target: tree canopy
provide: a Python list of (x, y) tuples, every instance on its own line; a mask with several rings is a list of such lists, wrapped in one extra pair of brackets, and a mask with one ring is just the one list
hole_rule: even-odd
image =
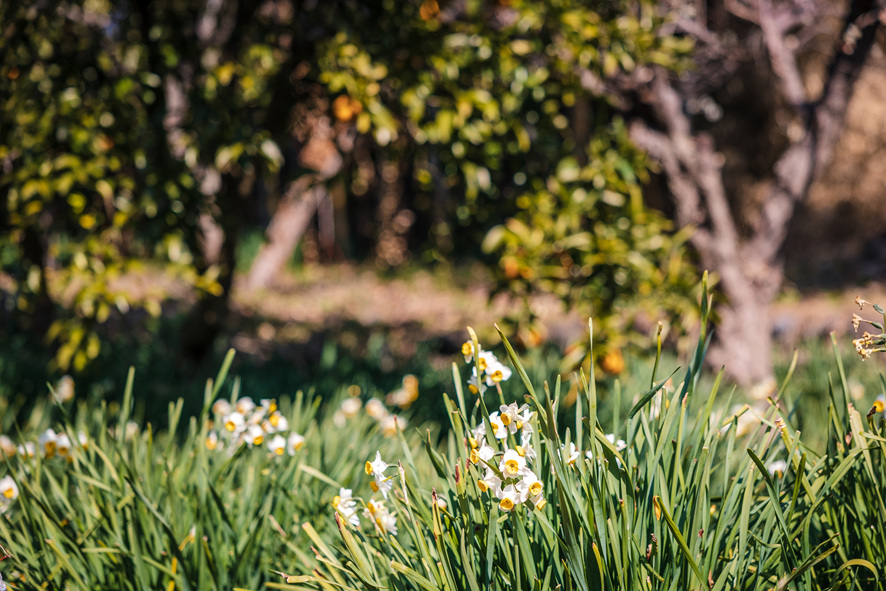
[(200, 294), (184, 342), (199, 357), (223, 325), (239, 241), (247, 230), (268, 224), (268, 248), (283, 236), (284, 251), (298, 242), (298, 231), (315, 223), (327, 257), (369, 257), (386, 266), (480, 257), (494, 264), (503, 288), (525, 295), (548, 291), (597, 319), (613, 347), (625, 343), (628, 320), (614, 322), (618, 314), (653, 299), (657, 309), (681, 310), (695, 279), (684, 249), (685, 234), (675, 235), (667, 219), (644, 205), (641, 189), (649, 168), (644, 154), (633, 147), (620, 114), (619, 98), (604, 81), (627, 79), (654, 66), (678, 72), (690, 66), (692, 41), (664, 26), (674, 17), (654, 2), (509, 1), (408, 2), (344, 0), (337, 2), (155, 0), (135, 3), (53, 0), (33, 5), (4, 3), (0, 90), (7, 99), (0, 109), (0, 192), (3, 196), (2, 270), (9, 279), (18, 328), (43, 330), (58, 344), (57, 366), (82, 368), (100, 349), (99, 328), (114, 310), (120, 313), (139, 307), (159, 315), (161, 294), (150, 290), (136, 297), (119, 280), (146, 262), (160, 265)]

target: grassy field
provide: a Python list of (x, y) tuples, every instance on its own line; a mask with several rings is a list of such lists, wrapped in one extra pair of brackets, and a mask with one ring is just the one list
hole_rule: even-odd
[[(403, 343), (403, 335), (389, 327), (356, 325), (307, 347), (215, 356), (195, 373), (177, 363), (174, 338), (147, 342), (137, 333), (104, 351), (97, 363), (75, 381), (57, 380), (44, 372), (46, 358), (20, 353), (40, 349), (23, 340), (0, 346), (0, 441), (6, 465), (0, 471), (0, 543), (10, 555), (0, 563), (0, 573), (12, 589), (260, 589), (265, 588), (390, 589), (883, 589), (881, 565), (886, 564), (886, 470), (882, 456), (883, 414), (866, 414), (883, 388), (877, 356), (865, 363), (852, 353), (850, 338), (805, 341), (794, 355), (779, 354), (776, 383), (750, 391), (732, 387), (703, 365), (701, 348), (682, 354), (629, 353), (621, 375), (559, 374), (561, 351), (553, 345), (516, 353), (499, 334), (472, 341), (468, 332)], [(165, 318), (153, 334), (176, 334), (175, 318)]]

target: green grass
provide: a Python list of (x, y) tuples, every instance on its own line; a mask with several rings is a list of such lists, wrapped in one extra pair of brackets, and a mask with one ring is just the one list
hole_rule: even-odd
[[(17, 589), (260, 589), (265, 588), (390, 589), (881, 589), (886, 555), (886, 466), (882, 452), (884, 424), (880, 416), (865, 417), (880, 382), (873, 362), (835, 356), (833, 346), (810, 345), (795, 368), (778, 363), (779, 391), (755, 410), (761, 417), (742, 430), (745, 396), (703, 368), (704, 330), (697, 351), (686, 360), (673, 357), (630, 358), (622, 376), (558, 375), (559, 354), (551, 348), (516, 353), (505, 341), (491, 348), (515, 370), (509, 380), (477, 397), (466, 388), (471, 369), (457, 352), (440, 368), (434, 348), (420, 348), (407, 364), (388, 366), (385, 334), (370, 335), (360, 357), (330, 340), (306, 371), (279, 357), (259, 367), (228, 357), (213, 360), (222, 370), (203, 387), (206, 375), (184, 377), (167, 347), (133, 346), (112, 349), (92, 376), (77, 376), (77, 399), (54, 404), (37, 377), (25, 375), (37, 358), (15, 364), (15, 342), (0, 358), (0, 374), (31, 380), (34, 395), (0, 396), (3, 434), (17, 442), (34, 441), (50, 426), (73, 441), (86, 433), (87, 446), (74, 445), (67, 457), (7, 457), (0, 476), (11, 475), (19, 497), (0, 504), (0, 543), (12, 555), (0, 563), (3, 578)], [(292, 430), (306, 437), (304, 446), (293, 454), (273, 455), (264, 445), (209, 449), (205, 440), (225, 422), (210, 410), (214, 400), (245, 397), (276, 399)], [(479, 485), (490, 477), (483, 462), (471, 463), (471, 438), (487, 440), (496, 455), (487, 461), (504, 478), (503, 453), (532, 445), (537, 457), (525, 461), (541, 484), (541, 496), (509, 508)], [(340, 405), (359, 383), (362, 402), (398, 388), (406, 371), (418, 375), (420, 396), (405, 416), (408, 428), (386, 433), (364, 406), (344, 420)], [(471, 432), (503, 404), (527, 402), (533, 438), (522, 443), (518, 431), (500, 440), (489, 430)], [(396, 517), (397, 533), (365, 516), (365, 508), (384, 515), (363, 464), (379, 451), (389, 467), (379, 470), (394, 486), (384, 507)], [(332, 501), (342, 488), (352, 489), (359, 526), (347, 525), (347, 502), (337, 523)], [(867, 388), (862, 400), (852, 400), (853, 380)], [(770, 467), (779, 459), (787, 464), (777, 472)]]

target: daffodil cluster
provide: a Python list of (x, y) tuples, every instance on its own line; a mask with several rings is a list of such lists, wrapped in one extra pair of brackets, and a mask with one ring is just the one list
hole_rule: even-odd
[(251, 448), (265, 446), (274, 456), (293, 455), (304, 446), (304, 437), (296, 432), (290, 430), (288, 421), (278, 409), (275, 401), (271, 399), (262, 399), (258, 405), (249, 397), (243, 397), (231, 403), (226, 400), (218, 400), (213, 404), (212, 409), (215, 419), (213, 425), (218, 428), (210, 431), (205, 442), (209, 450), (227, 450), (232, 453), (243, 444)]
[[(367, 461), (365, 465), (365, 473), (373, 478), (369, 485), (374, 493), (381, 492), (384, 498), (380, 500), (373, 498), (366, 503), (363, 515), (371, 521), (381, 533), (398, 534), (396, 515), (389, 510), (386, 504), (389, 494), (393, 486), (394, 475), (386, 476), (385, 472), (390, 467), (382, 458), (380, 452), (376, 452), (375, 460)], [(356, 500), (352, 495), (352, 490), (341, 487), (332, 504), (339, 515), (354, 527), (360, 527), (360, 519)]]
[[(510, 368), (500, 362), (492, 352), (484, 350), (477, 344), (476, 363), (472, 368), (472, 376), (468, 381), (468, 385), (471, 392), (476, 394), (484, 391), (486, 387), (493, 387), (510, 378), (512, 374)], [(471, 340), (462, 344), (462, 352), (466, 363), (472, 363), (475, 357), (474, 344)], [(478, 367), (480, 372), (478, 377)]]
[(86, 448), (88, 444), (88, 436), (82, 432), (77, 433), (77, 442), (73, 442), (66, 432), (56, 433), (53, 429), (49, 428), (40, 434), (37, 441), (27, 441), (17, 446), (7, 435), (0, 435), (0, 449), (8, 460), (16, 456), (24, 458), (34, 458), (39, 454), (43, 460), (50, 460), (57, 458), (70, 462), (74, 460), (72, 453), (75, 447)]
[(516, 403), (501, 405), (499, 411), (489, 414), (489, 425), (496, 441), (494, 446), (487, 439), (487, 427), (485, 419), (472, 431), (469, 440), (470, 449), (469, 461), (485, 472), (477, 482), (478, 488), (499, 500), (499, 508), (504, 511), (511, 511), (518, 505), (529, 502), (536, 508), (541, 509), (547, 502), (544, 497), (543, 484), (532, 467), (537, 457), (532, 445), (532, 436), (534, 432), (531, 422), (534, 414), (526, 404), (519, 408)]
[[(333, 415), (333, 423), (339, 427), (344, 427), (348, 420), (352, 419), (362, 412), (377, 421), (384, 437), (395, 437), (398, 429), (403, 430), (408, 423), (402, 415), (392, 414), (379, 398), (371, 398), (364, 404), (359, 396), (354, 395), (344, 400)], [(415, 385), (417, 395), (417, 379)], [(404, 385), (407, 379), (404, 378)]]

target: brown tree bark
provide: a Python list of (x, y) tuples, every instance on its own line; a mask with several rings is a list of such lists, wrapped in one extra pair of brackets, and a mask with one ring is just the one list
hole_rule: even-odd
[[(697, 228), (691, 239), (703, 266), (719, 274), (721, 290), (729, 301), (718, 308), (719, 320), (715, 328), (715, 344), (708, 357), (713, 364), (724, 365), (734, 381), (747, 384), (764, 380), (772, 375), (772, 322), (768, 311), (783, 282), (783, 263), (780, 254), (792, 215), (808, 194), (809, 186), (823, 173), (842, 130), (853, 87), (874, 44), (874, 38), (886, 1), (854, 0), (849, 6), (835, 51), (827, 67), (824, 88), (815, 100), (808, 100), (796, 48), (786, 41), (789, 32), (795, 33), (816, 16), (807, 13), (810, 2), (801, 7), (788, 1), (774, 6), (768, 0), (745, 3), (734, 1), (725, 5), (734, 14), (757, 24), (780, 95), (799, 122), (799, 133), (785, 133), (792, 140), (775, 163), (765, 199), (748, 228), (739, 229), (723, 177), (724, 156), (718, 152), (711, 135), (697, 131), (686, 107), (688, 99), (701, 93), (661, 70), (655, 71), (651, 82), (639, 92), (640, 101), (650, 107), (654, 117), (632, 121), (632, 138), (660, 162), (673, 198), (678, 225)], [(702, 53), (707, 53), (708, 67), (724, 69), (728, 53), (720, 46), (717, 34), (696, 21), (677, 24), (696, 37)], [(814, 4), (822, 15), (833, 7), (822, 0)], [(698, 74), (699, 83), (710, 84), (703, 73)]]
[(325, 198), (326, 192), (322, 185), (311, 185), (311, 177), (303, 176), (290, 184), (271, 220), (266, 231), (267, 242), (262, 245), (250, 269), (246, 282), (246, 288), (252, 290), (267, 287), (275, 275), (283, 269), (305, 232), (318, 207), (318, 201)]

